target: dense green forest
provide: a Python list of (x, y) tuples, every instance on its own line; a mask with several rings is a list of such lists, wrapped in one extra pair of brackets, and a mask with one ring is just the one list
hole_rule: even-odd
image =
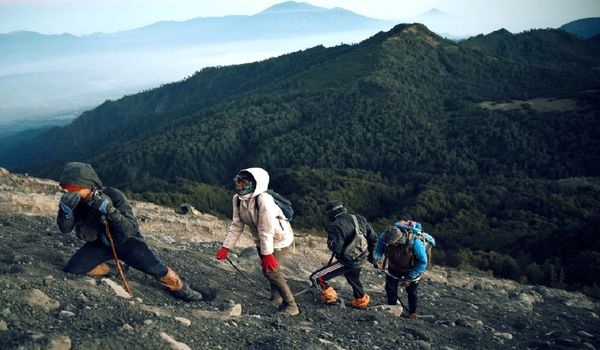
[[(366, 215), (378, 231), (400, 217), (421, 221), (439, 242), (434, 255), (434, 263), (479, 270), (520, 281), (580, 290), (600, 298), (600, 108), (600, 47), (597, 40), (581, 40), (559, 30), (537, 30), (514, 35), (502, 30), (457, 44), (439, 37), (420, 25), (401, 25), (357, 44), (330, 48), (318, 47), (255, 63), (203, 69), (188, 79), (103, 104), (84, 114), (67, 127), (57, 128), (24, 143), (2, 145), (0, 163), (29, 173), (56, 178), (66, 161), (78, 160), (92, 163), (106, 184), (124, 189), (133, 197), (174, 206), (187, 201), (202, 210), (226, 217), (231, 213), (232, 178), (241, 167), (262, 166), (271, 173), (271, 187), (291, 199), (296, 209), (293, 226), (321, 235), (326, 221), (322, 205), (331, 198), (341, 199), (351, 210)], [(566, 104), (568, 108), (541, 108), (534, 98)], [(514, 100), (529, 101), (506, 108), (495, 107)]]

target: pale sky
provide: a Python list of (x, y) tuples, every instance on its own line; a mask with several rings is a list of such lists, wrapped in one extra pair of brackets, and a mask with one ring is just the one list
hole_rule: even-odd
[[(112, 32), (140, 27), (162, 20), (186, 20), (190, 18), (232, 15), (252, 15), (284, 0), (72, 0), (0, 0), (0, 34), (18, 30), (29, 30), (47, 34), (69, 33), (79, 35), (101, 32)], [(431, 9), (436, 8), (459, 19), (464, 27), (461, 31), (489, 32), (503, 27), (513, 32), (518, 32), (533, 28), (557, 27), (573, 20), (589, 17), (600, 17), (600, 0), (388, 0), (306, 0), (313, 5), (328, 8), (341, 7), (365, 16), (381, 19), (397, 20), (398, 22), (409, 21), (416, 16)]]

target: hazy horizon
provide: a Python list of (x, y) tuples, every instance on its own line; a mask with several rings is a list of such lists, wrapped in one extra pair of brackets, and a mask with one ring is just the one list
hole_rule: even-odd
[[(186, 0), (0, 0), (0, 33), (24, 30), (48, 34), (58, 34), (67, 33), (78, 35), (97, 33), (110, 33), (137, 28), (161, 21), (182, 21), (199, 17), (218, 17), (230, 15), (254, 15), (273, 5), (284, 2), (280, 0), (225, 0), (217, 2)], [(513, 32), (520, 32), (528, 29), (554, 27), (582, 18), (600, 16), (600, 0), (529, 0), (525, 2), (518, 0), (506, 0), (502, 2), (487, 0), (425, 0), (418, 2), (401, 2), (394, 0), (310, 0), (305, 2), (315, 6), (327, 8), (341, 7), (367, 17), (401, 22), (410, 20), (434, 8), (454, 17), (459, 25), (455, 32), (463, 34), (474, 34), (485, 33), (503, 28)]]

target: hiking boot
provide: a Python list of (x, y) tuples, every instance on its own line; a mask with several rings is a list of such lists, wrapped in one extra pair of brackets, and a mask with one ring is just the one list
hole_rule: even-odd
[(332, 287), (328, 287), (328, 288), (322, 291), (321, 294), (321, 300), (322, 300), (327, 304), (332, 304), (336, 302), (337, 300), (337, 293)]
[(416, 313), (412, 313), (411, 315), (410, 313), (409, 319), (413, 320), (417, 320), (418, 318), (417, 314)]
[(370, 300), (370, 296), (366, 294), (363, 297), (354, 299), (352, 302), (353, 307), (360, 309), (366, 309)]
[(294, 302), (292, 303), (285, 303), (280, 306), (277, 314), (291, 316), (295, 316), (299, 314), (299, 309), (296, 303)]
[(172, 294), (177, 298), (187, 302), (192, 302), (203, 301), (203, 298), (204, 299), (202, 294), (192, 289), (187, 283), (183, 283), (183, 287), (179, 290), (175, 291), (172, 291)]

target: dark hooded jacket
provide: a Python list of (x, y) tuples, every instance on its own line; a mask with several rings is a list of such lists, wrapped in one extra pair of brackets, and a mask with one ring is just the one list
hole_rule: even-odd
[(368, 243), (368, 250), (366, 251), (354, 261), (345, 259), (343, 252), (347, 245), (350, 244), (354, 237), (355, 233), (354, 223), (350, 214), (343, 212), (336, 216), (334, 220), (330, 224), (327, 229), (328, 235), (327, 245), (338, 261), (347, 266), (353, 266), (357, 267), (362, 265), (369, 256), (373, 256), (373, 252), (377, 241), (377, 235), (365, 218), (360, 215), (355, 215), (357, 219), (360, 230), (366, 236)]
[[(141, 237), (138, 224), (131, 207), (125, 195), (119, 189), (108, 187), (103, 187), (101, 181), (92, 167), (88, 164), (76, 162), (71, 162), (66, 165), (61, 175), (60, 180), (60, 185), (75, 185), (101, 192), (108, 196), (111, 200), (114, 209), (105, 214), (114, 241), (117, 245), (121, 244), (130, 237)], [(97, 240), (101, 240), (106, 235), (104, 226), (102, 222), (102, 215), (97, 211), (87, 205), (86, 201), (82, 200), (73, 211), (73, 216), (69, 218), (60, 208), (57, 217), (57, 223), (60, 229), (64, 233), (68, 233), (74, 229), (78, 234), (83, 231), (92, 232), (96, 233)]]

